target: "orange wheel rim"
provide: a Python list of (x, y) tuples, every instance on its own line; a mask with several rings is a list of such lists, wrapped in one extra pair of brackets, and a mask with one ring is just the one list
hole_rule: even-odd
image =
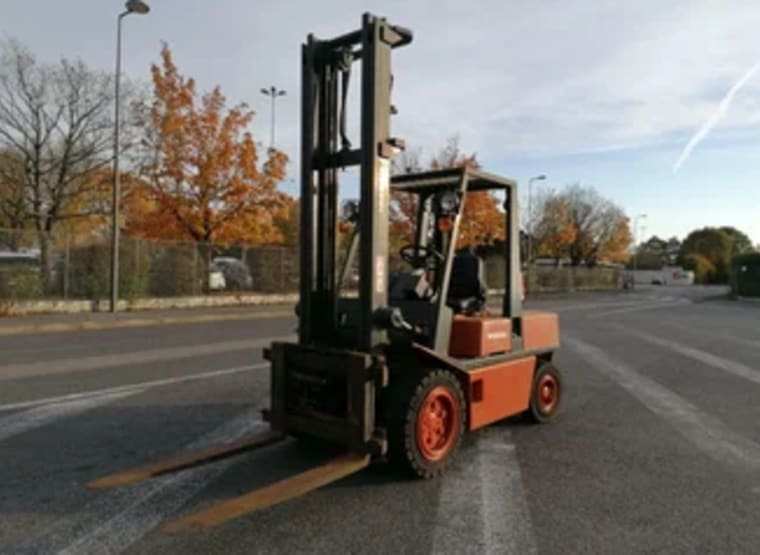
[(435, 386), (424, 399), (417, 415), (416, 428), (416, 441), (421, 454), (430, 461), (437, 461), (445, 457), (452, 448), (456, 439), (459, 422), (458, 408), (455, 396), (451, 390), (443, 386)]
[(545, 374), (540, 379), (537, 385), (537, 409), (543, 414), (549, 414), (556, 408), (559, 398), (559, 383), (555, 376), (549, 374)]

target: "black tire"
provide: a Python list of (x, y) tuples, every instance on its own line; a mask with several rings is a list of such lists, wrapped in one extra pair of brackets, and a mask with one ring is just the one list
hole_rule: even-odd
[(549, 362), (540, 362), (534, 378), (530, 398), (530, 405), (526, 414), (529, 421), (540, 424), (549, 422), (555, 419), (562, 404), (564, 385), (560, 371)]
[[(389, 456), (391, 463), (408, 475), (417, 478), (428, 479), (440, 475), (450, 465), (458, 450), (464, 433), (466, 421), (466, 403), (463, 391), (455, 375), (449, 371), (432, 369), (422, 372), (406, 372), (402, 370), (391, 376), (390, 397), (387, 409)], [(430, 418), (419, 415), (424, 407), (429, 410)], [(420, 426), (427, 431), (419, 432)], [(434, 410), (436, 406), (442, 410)]]

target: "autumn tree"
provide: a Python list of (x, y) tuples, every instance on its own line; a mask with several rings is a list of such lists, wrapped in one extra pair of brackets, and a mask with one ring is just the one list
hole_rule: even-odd
[(541, 205), (537, 233), (538, 253), (559, 259), (565, 257), (569, 258), (572, 265), (585, 264), (592, 267), (601, 261), (624, 263), (629, 259), (628, 249), (632, 241), (629, 221), (620, 207), (597, 193), (593, 188), (576, 185), (567, 186), (563, 191), (548, 193)]
[(555, 258), (558, 264), (561, 259), (569, 257), (570, 247), (575, 240), (577, 231), (571, 222), (569, 206), (565, 201), (553, 192), (544, 192), (545, 197), (540, 204), (540, 216), (533, 232), (536, 240), (536, 250), (539, 255)]
[(714, 264), (704, 256), (700, 254), (693, 253), (684, 256), (682, 263), (683, 268), (694, 272), (694, 282), (702, 284), (712, 283), (716, 281), (716, 269)]
[(298, 200), (286, 194), (283, 198), (284, 208), (278, 214), (275, 219), (275, 223), (282, 239), (282, 246), (293, 247), (298, 246), (299, 242), (300, 216), (300, 204)]
[(23, 208), (36, 232), (41, 253), (41, 276), (43, 285), (48, 289), (52, 263), (50, 253), (53, 233), (59, 223), (68, 219), (89, 217), (90, 204), (79, 202), (79, 197), (87, 193), (91, 175), (110, 164), (112, 151), (113, 111), (112, 79), (106, 74), (88, 69), (83, 62), (63, 59), (56, 65), (40, 64), (29, 51), (17, 42), (12, 41), (3, 45), (0, 55), (0, 149), (22, 163), (21, 171), (13, 170), (13, 174), (23, 182), (8, 182), (9, 175), (5, 174), (6, 184), (16, 193), (23, 189)]
[(731, 250), (730, 254), (731, 258), (743, 254), (751, 253), (755, 250), (749, 237), (743, 232), (731, 226), (722, 226), (720, 229), (727, 234), (731, 242)]
[[(702, 274), (707, 282), (718, 283), (723, 283), (727, 281), (731, 259), (735, 256), (753, 251), (752, 243), (744, 233), (732, 227), (725, 226), (720, 228), (708, 227), (692, 231), (682, 242), (678, 258), (678, 263), (688, 269), (707, 268)], [(709, 261), (709, 267), (704, 261)], [(695, 259), (696, 254), (701, 258)]]
[(266, 161), (261, 164), (257, 146), (248, 128), (255, 114), (243, 104), (229, 108), (219, 87), (203, 95), (197, 93), (195, 81), (182, 75), (175, 64), (168, 46), (163, 46), (160, 65), (152, 65), (153, 103), (144, 107), (142, 114), (144, 157), (139, 188), (145, 198), (141, 203), (146, 212), (130, 215), (129, 233), (147, 237), (192, 240), (200, 243), (223, 242), (262, 244), (282, 241), (282, 234), (276, 220), (289, 207), (286, 197), (277, 190), (277, 183), (284, 177), (287, 155), (270, 148)]
[[(457, 245), (460, 248), (498, 241), (505, 239), (505, 216), (499, 207), (499, 200), (488, 191), (468, 192), (465, 198)], [(416, 196), (404, 193), (395, 193), (392, 199), (390, 229), (391, 242), (405, 244), (413, 241), (412, 234), (417, 216), (417, 207)], [(480, 166), (475, 154), (465, 154), (460, 150), (458, 137), (454, 136), (430, 159), (427, 169), (436, 170), (448, 168), (465, 167), (478, 170)], [(424, 170), (420, 160), (421, 155), (419, 149), (403, 153), (394, 160), (394, 173), (415, 173)]]

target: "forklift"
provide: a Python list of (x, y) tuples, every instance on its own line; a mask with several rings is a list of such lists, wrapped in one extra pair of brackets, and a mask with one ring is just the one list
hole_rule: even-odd
[[(564, 388), (559, 371), (552, 365), (552, 355), (559, 345), (559, 321), (555, 313), (522, 310), (517, 182), (476, 169), (458, 168), (391, 176), (391, 159), (404, 148), (404, 141), (391, 135), (392, 93), (391, 53), (412, 41), (412, 32), (366, 13), (360, 29), (325, 41), (310, 35), (302, 48), (302, 141), (301, 150), (300, 293), (297, 342), (274, 342), (263, 354), (271, 364), (271, 408), (262, 412), (271, 429), (265, 433), (96, 480), (88, 485), (95, 489), (122, 486), (275, 443), (289, 437), (339, 450), (341, 454), (325, 464), (177, 520), (163, 527), (169, 533), (207, 529), (247, 513), (291, 499), (365, 468), (374, 459), (384, 459), (414, 478), (432, 478), (444, 472), (453, 461), (465, 433), (519, 414), (541, 424), (555, 418)], [(505, 289), (499, 311), (489, 311), (483, 260), (471, 251), (456, 249), (469, 192), (494, 191), (505, 199), (504, 283), (490, 285)], [(389, 253), (389, 224), (394, 194), (412, 195), (417, 209), (412, 240), (396, 253)], [(347, 129), (349, 80), (355, 63), (360, 66), (361, 117), (359, 146), (354, 148)], [(359, 200), (341, 202), (338, 184), (339, 171), (354, 165), (359, 168)], [(359, 268), (356, 291), (345, 286), (352, 269)], [(391, 272), (391, 255), (402, 260)]]

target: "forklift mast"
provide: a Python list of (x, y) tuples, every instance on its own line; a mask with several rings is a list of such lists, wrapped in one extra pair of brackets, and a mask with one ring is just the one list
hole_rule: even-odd
[[(367, 352), (385, 341), (385, 331), (372, 325), (379, 311), (387, 307), (388, 283), (388, 238), (390, 163), (393, 155), (404, 143), (390, 135), (392, 73), (391, 68), (391, 49), (411, 43), (412, 32), (369, 14), (364, 14), (361, 29), (329, 40), (318, 40), (311, 34), (302, 48), (302, 113), (299, 342), (303, 345), (315, 344), (332, 345), (338, 334), (338, 289), (336, 249), (339, 195), (338, 172), (346, 167), (359, 166), (360, 187), (359, 234), (361, 241), (359, 264), (360, 284), (354, 349)], [(348, 90), (352, 67), (358, 61), (361, 67), (360, 145), (353, 149), (346, 128)]]

